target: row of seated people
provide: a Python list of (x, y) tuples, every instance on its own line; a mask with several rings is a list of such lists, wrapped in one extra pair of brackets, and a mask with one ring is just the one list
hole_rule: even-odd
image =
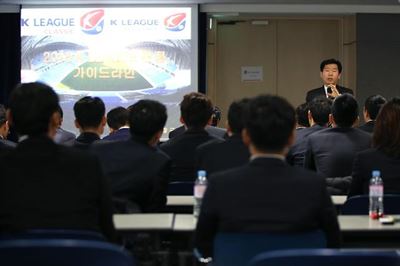
[[(326, 234), (330, 246), (338, 246), (340, 238), (335, 210), (327, 191), (325, 176), (305, 169), (292, 167), (285, 163), (285, 156), (296, 138), (294, 109), (286, 100), (276, 96), (261, 96), (232, 103), (228, 116), (228, 137), (225, 141), (209, 134), (204, 129), (211, 118), (213, 108), (209, 98), (197, 92), (185, 95), (181, 103), (181, 117), (186, 129), (184, 133), (158, 146), (167, 118), (165, 106), (153, 100), (140, 100), (129, 109), (129, 125), (130, 139), (125, 141), (97, 141), (105, 124), (105, 106), (99, 98), (86, 97), (77, 102), (74, 107), (76, 122), (82, 133), (76, 140), (91, 139), (86, 143), (74, 143), (78, 149), (57, 145), (51, 140), (60, 125), (58, 97), (50, 87), (39, 83), (28, 83), (19, 86), (13, 90), (9, 103), (9, 121), (23, 138), (15, 149), (1, 147), (0, 168), (3, 172), (1, 181), (0, 226), (3, 230), (19, 230), (33, 227), (54, 227), (99, 229), (111, 240), (116, 239), (111, 217), (112, 211), (111, 193), (120, 212), (157, 211), (166, 205), (166, 185), (173, 180), (194, 180), (196, 168), (206, 169), (211, 174), (198, 223), (197, 245), (205, 255), (210, 252), (210, 241), (217, 231), (289, 231), (321, 228)], [(333, 127), (324, 131), (343, 127), (340, 117), (346, 117), (349, 109), (357, 112), (357, 103), (351, 95), (343, 94), (333, 102), (332, 111)], [(80, 118), (79, 113), (89, 114), (101, 110), (97, 124), (90, 119), (90, 123)], [(378, 115), (376, 129), (386, 106), (391, 112), (399, 104), (397, 99), (392, 99)], [(86, 135), (94, 136), (89, 138), (79, 138)], [(226, 172), (220, 170), (234, 168)], [(282, 193), (289, 196), (282, 198)]]

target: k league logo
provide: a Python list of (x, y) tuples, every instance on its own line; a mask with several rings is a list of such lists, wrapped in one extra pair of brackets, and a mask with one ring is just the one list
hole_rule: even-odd
[(102, 32), (104, 27), (104, 10), (100, 9), (96, 10), (94, 10), (87, 13), (82, 16), (80, 20), (80, 25), (83, 32), (87, 34), (94, 35), (98, 34)]
[(184, 13), (178, 13), (169, 16), (164, 19), (164, 24), (167, 30), (174, 31), (182, 31), (184, 28), (185, 30), (186, 18), (186, 14)]

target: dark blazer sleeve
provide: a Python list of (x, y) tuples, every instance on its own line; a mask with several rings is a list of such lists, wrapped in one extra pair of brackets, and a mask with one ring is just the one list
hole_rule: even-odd
[(118, 242), (116, 232), (113, 221), (113, 210), (111, 196), (111, 186), (108, 179), (106, 178), (101, 169), (99, 161), (96, 158), (95, 165), (93, 173), (99, 182), (99, 217), (100, 229), (103, 234), (109, 241), (114, 242)]
[(354, 160), (353, 164), (352, 177), (352, 181), (350, 186), (350, 190), (348, 195), (349, 197), (357, 195), (362, 195), (363, 193), (363, 178), (361, 172), (362, 174), (362, 161), (359, 154), (357, 154)]
[(315, 161), (313, 152), (311, 143), (309, 138), (308, 138), (306, 147), (307, 146), (305, 154), (304, 163), (304, 167), (308, 169), (316, 171)]
[(153, 189), (151, 193), (150, 197), (146, 205), (145, 210), (147, 212), (158, 212), (164, 209), (166, 205), (167, 201), (167, 190), (170, 177), (171, 161), (169, 158), (164, 158), (162, 165), (158, 174), (154, 179), (153, 184)]
[(216, 198), (217, 192), (215, 186), (212, 181), (210, 176), (210, 181), (207, 189), (203, 198), (200, 214), (198, 220), (194, 238), (195, 247), (200, 253), (203, 258), (213, 257), (213, 243), (215, 236), (217, 232), (218, 225), (217, 204), (218, 203)]
[(328, 248), (339, 248), (341, 241), (341, 237), (337, 215), (336, 211), (331, 198), (326, 189), (325, 184), (322, 185), (321, 203), (321, 207), (318, 216), (322, 230), (324, 231), (327, 239), (327, 244)]

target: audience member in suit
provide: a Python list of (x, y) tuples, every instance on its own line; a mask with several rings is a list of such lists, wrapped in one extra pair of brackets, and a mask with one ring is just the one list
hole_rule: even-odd
[(116, 107), (108, 112), (107, 115), (107, 124), (110, 130), (110, 134), (103, 138), (103, 140), (111, 141), (128, 140), (131, 136), (128, 123), (129, 117), (129, 112), (126, 108), (122, 107)]
[(181, 120), (187, 129), (184, 133), (167, 141), (161, 145), (161, 149), (170, 156), (172, 161), (171, 172), (171, 181), (194, 181), (196, 177), (195, 152), (197, 147), (206, 142), (216, 138), (212, 136), (205, 130), (206, 125), (210, 122), (213, 109), (211, 101), (203, 94), (194, 92), (185, 95), (180, 105), (181, 115)]
[(206, 170), (207, 174), (210, 174), (218, 171), (230, 169), (244, 164), (248, 162), (250, 155), (248, 149), (244, 144), (242, 140), (241, 133), (244, 123), (244, 112), (249, 99), (244, 99), (232, 103), (229, 108), (228, 115), (228, 133), (229, 137), (225, 140), (212, 140), (203, 144), (198, 147), (196, 152), (197, 162), (197, 169)]
[[(99, 158), (105, 174), (111, 179), (113, 196), (117, 203), (125, 203), (126, 208), (117, 208), (121, 212), (131, 212), (135, 211), (154, 212), (162, 210), (166, 203), (166, 192), (169, 179), (170, 165), (170, 160), (168, 156), (156, 148), (163, 131), (167, 118), (167, 114), (165, 106), (158, 102), (150, 100), (140, 100), (130, 108), (129, 116), (130, 132), (132, 136), (129, 140), (113, 142), (100, 142), (92, 145), (92, 150)], [(139, 209), (133, 210), (128, 206), (135, 206)]]
[(289, 164), (304, 167), (304, 159), (307, 147), (307, 140), (308, 136), (318, 131), (328, 127), (329, 123), (329, 116), (331, 112), (331, 108), (332, 102), (330, 99), (323, 97), (317, 97), (312, 100), (309, 104), (308, 116), (309, 124), (312, 126), (301, 130), (296, 130), (296, 139), (294, 144), (289, 151), (286, 159)]
[(115, 240), (115, 231), (112, 219), (112, 209), (110, 187), (101, 170), (100, 164), (95, 156), (87, 154), (73, 148), (57, 144), (52, 140), (59, 124), (58, 105), (58, 96), (49, 86), (39, 83), (28, 83), (17, 86), (11, 93), (9, 104), (9, 121), (14, 127), (20, 136), (26, 136), (15, 149), (1, 155), (0, 160), (1, 177), (0, 182), (0, 232), (13, 232), (34, 229), (52, 228), (93, 230), (102, 232), (109, 240)]
[(61, 107), (59, 107), (58, 110), (59, 118), (59, 122), (60, 120), (59, 126), (56, 131), (56, 135), (54, 137), (54, 141), (59, 144), (63, 144), (68, 146), (72, 146), (74, 144), (76, 137), (74, 133), (68, 131), (61, 128), (63, 120), (63, 111)]
[(105, 106), (103, 101), (98, 97), (94, 97), (86, 96), (77, 101), (74, 106), (75, 122), (75, 126), (80, 130), (80, 134), (75, 141), (75, 146), (82, 149), (86, 149), (94, 142), (100, 140), (100, 137), (103, 133), (106, 122), (105, 113)]
[(301, 130), (310, 126), (308, 119), (308, 112), (309, 108), (308, 103), (302, 103), (295, 109), (296, 117), (296, 130)]
[(5, 147), (12, 148), (16, 146), (16, 143), (13, 142), (9, 140), (7, 140), (7, 137), (9, 133), (9, 125), (6, 116), (6, 110), (4, 106), (0, 104), (0, 147)]
[(372, 95), (367, 98), (364, 105), (363, 112), (363, 117), (365, 122), (366, 123), (358, 128), (369, 133), (373, 133), (374, 126), (375, 122), (375, 120), (382, 106), (386, 103), (386, 99), (383, 96), (379, 95)]
[(340, 86), (337, 84), (341, 76), (342, 68), (341, 62), (337, 60), (332, 58), (333, 59), (328, 59), (321, 62), (320, 67), (320, 76), (323, 82), (323, 86), (319, 88), (314, 89), (307, 92), (306, 102), (310, 102), (314, 98), (323, 96), (331, 99), (335, 99), (338, 96), (345, 93), (353, 94), (353, 90)]
[[(215, 106), (213, 109), (213, 112), (212, 117), (209, 123), (210, 124), (205, 127), (205, 129), (209, 134), (218, 138), (225, 138), (227, 137), (227, 133), (226, 129), (218, 127), (218, 124), (221, 119), (221, 112), (219, 108)], [(184, 133), (186, 131), (186, 127), (183, 125), (171, 131), (168, 136), (170, 139), (180, 135)], [(181, 121), (183, 124), (182, 120)]]
[(251, 155), (250, 162), (243, 166), (211, 175), (209, 179), (209, 184), (204, 196), (195, 234), (195, 246), (204, 257), (212, 257), (213, 241), (217, 233), (222, 232), (254, 233), (267, 232), (287, 233), (320, 229), (326, 234), (327, 242), (330, 247), (338, 247), (340, 240), (340, 233), (335, 208), (327, 191), (324, 178), (306, 169), (292, 167), (285, 162), (285, 154), (295, 137), (295, 110), (286, 100), (277, 96), (264, 95), (250, 100), (243, 136), (244, 143), (248, 145)]
[(352, 174), (353, 178), (349, 195), (350, 196), (361, 194), (368, 194), (369, 190), (369, 183), (373, 170), (380, 170), (382, 179), (383, 179), (385, 193), (391, 193), (400, 194), (400, 106), (400, 98), (396, 97), (391, 100), (383, 106), (377, 117), (372, 140), (372, 148), (359, 153), (356, 157), (354, 162)]
[(337, 97), (333, 102), (330, 118), (333, 128), (327, 128), (309, 136), (308, 138), (307, 149), (305, 157), (305, 167), (314, 170), (328, 178), (327, 183), (330, 188), (331, 193), (336, 194), (347, 194), (351, 181), (352, 164), (356, 154), (361, 151), (369, 149), (371, 141), (371, 135), (361, 130), (352, 127), (358, 118), (358, 106), (357, 102), (353, 96), (347, 93)]

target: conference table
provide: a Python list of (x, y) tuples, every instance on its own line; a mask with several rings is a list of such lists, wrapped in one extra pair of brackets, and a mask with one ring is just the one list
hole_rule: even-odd
[[(377, 220), (371, 220), (368, 215), (339, 215), (338, 219), (343, 239), (343, 247), (371, 247), (394, 248), (400, 248), (400, 216), (395, 216), (395, 223), (387, 225), (382, 224)], [(117, 231), (124, 235), (125, 234), (140, 232), (149, 232), (156, 233), (169, 232), (173, 234), (185, 234), (191, 237), (196, 226), (197, 219), (191, 214), (156, 213), (158, 214), (122, 214), (114, 215), (114, 223)]]

